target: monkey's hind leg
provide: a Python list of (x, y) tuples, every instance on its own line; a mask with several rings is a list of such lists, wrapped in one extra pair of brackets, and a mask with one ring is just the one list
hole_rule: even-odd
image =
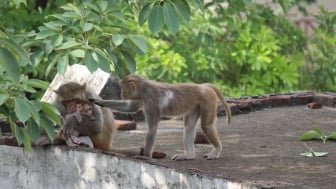
[(176, 154), (170, 159), (177, 160), (188, 160), (195, 159), (194, 141), (195, 137), (196, 129), (196, 124), (199, 118), (199, 108), (196, 108), (196, 109), (184, 117), (184, 134), (183, 139), (185, 151), (183, 154)]
[(203, 157), (209, 160), (218, 159), (220, 156), (222, 149), (222, 145), (215, 125), (217, 116), (216, 115), (216, 109), (214, 108), (210, 108), (208, 107), (207, 109), (203, 109), (203, 112), (201, 109), (201, 127), (206, 136), (210, 142), (215, 147), (208, 153), (203, 155)]

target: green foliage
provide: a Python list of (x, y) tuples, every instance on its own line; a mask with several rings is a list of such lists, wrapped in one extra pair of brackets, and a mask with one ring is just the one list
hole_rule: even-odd
[(184, 74), (184, 78), (188, 76), (181, 71), (188, 66), (187, 65), (184, 58), (179, 54), (171, 50), (168, 43), (160, 40), (149, 39), (149, 44), (151, 44), (149, 52), (143, 56), (137, 57), (137, 66), (138, 70), (137, 73), (142, 75), (148, 78), (156, 78), (156, 80), (168, 82), (182, 82), (175, 79), (181, 78), (182, 74)]
[[(184, 57), (186, 63), (175, 79), (169, 79), (169, 81), (190, 81), (199, 83), (204, 82), (215, 83), (227, 95), (231, 96), (252, 95), (270, 93), (284, 92), (297, 89), (299, 82), (299, 75), (298, 71), (304, 63), (302, 50), (304, 46), (304, 36), (302, 31), (296, 27), (289, 21), (285, 17), (276, 15), (269, 7), (245, 1), (228, 1), (228, 7), (224, 8), (222, 4), (210, 2), (205, 5), (205, 9), (199, 10), (193, 8), (193, 13), (190, 18), (190, 27), (183, 26), (176, 35), (172, 36), (165, 32), (160, 33), (161, 39), (165, 39), (170, 46), (170, 50)], [(143, 71), (142, 68), (147, 68), (147, 66), (138, 67), (139, 74), (145, 72), (153, 79), (157, 79), (157, 74), (153, 75), (147, 71)], [(148, 56), (157, 56), (150, 53)], [(242, 17), (242, 11), (246, 15)], [(138, 64), (142, 64), (140, 59)], [(150, 61), (147, 65), (152, 65)]]
[[(19, 144), (23, 144), (28, 151), (32, 150), (31, 145), (31, 141), (36, 140), (39, 136), (39, 129), (45, 129), (52, 140), (55, 134), (52, 126), (56, 124), (60, 125), (59, 112), (52, 105), (34, 100), (30, 100), (25, 96), (36, 93), (39, 88), (45, 90), (49, 84), (43, 81), (36, 79), (30, 79), (26, 76), (30, 73), (27, 71), (32, 65), (28, 55), (11, 37), (0, 31), (0, 112), (0, 116), (4, 116), (8, 117), (12, 132)], [(48, 128), (52, 128), (52, 132), (48, 133)]]
[(180, 20), (187, 24), (189, 23), (190, 13), (190, 9), (187, 0), (165, 0), (167, 1), (159, 0), (151, 0), (144, 4), (142, 8), (138, 18), (139, 24), (141, 26), (147, 21), (151, 31), (154, 35), (161, 31), (164, 25), (170, 33), (175, 34), (178, 30), (180, 26)]
[(336, 32), (335, 28), (336, 24), (336, 11), (328, 12), (325, 8), (321, 7), (321, 14), (317, 15), (316, 16), (318, 23), (318, 27), (309, 39), (305, 53), (306, 60), (305, 69), (300, 73), (302, 76), (301, 81), (302, 79), (301, 86), (303, 88), (314, 89), (318, 91), (336, 91), (336, 56), (335, 52), (336, 46)]
[(36, 65), (45, 64), (49, 63), (44, 74), (48, 75), (56, 66), (58, 73), (64, 74), (65, 70), (68, 65), (79, 64), (85, 64), (91, 72), (99, 68), (107, 72), (115, 72), (121, 76), (135, 71), (136, 67), (134, 58), (136, 54), (144, 54), (147, 50), (147, 45), (145, 40), (140, 36), (132, 34), (128, 35), (128, 25), (132, 24), (132, 20), (128, 19), (129, 11), (123, 9), (120, 3), (114, 3), (110, 1), (83, 1), (83, 3), (75, 4), (70, 3), (60, 7), (64, 13), (53, 14), (48, 16), (48, 21), (39, 27), (39, 32), (35, 33), (30, 33), (30, 40), (26, 40), (23, 44), (24, 47), (33, 49), (33, 57), (39, 57), (34, 60)]

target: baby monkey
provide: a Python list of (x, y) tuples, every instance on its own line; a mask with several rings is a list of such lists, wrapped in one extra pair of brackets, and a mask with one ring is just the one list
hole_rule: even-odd
[(77, 120), (79, 124), (82, 124), (82, 115), (87, 116), (88, 116), (91, 121), (96, 120), (96, 119), (93, 113), (93, 106), (92, 102), (84, 100), (80, 101), (80, 103), (76, 104), (76, 107), (77, 109), (75, 113)]
[[(93, 112), (93, 105), (90, 101), (82, 100), (77, 104), (76, 105), (76, 111), (67, 115), (66, 116), (64, 125), (70, 124), (74, 126), (75, 125), (81, 125), (83, 124), (83, 120), (82, 116), (86, 116), (90, 119), (88, 120), (94, 120), (96, 119)], [(82, 141), (78, 138), (79, 134), (79, 132), (75, 130), (74, 130), (69, 138), (64, 137), (62, 131), (60, 133), (68, 146), (74, 147), (80, 145)], [(87, 144), (89, 147), (93, 147), (93, 145)]]

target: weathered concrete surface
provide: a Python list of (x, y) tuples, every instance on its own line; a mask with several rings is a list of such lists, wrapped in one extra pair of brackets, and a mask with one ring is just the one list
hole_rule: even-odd
[(158, 188), (162, 189), (179, 188), (188, 188), (193, 189), (200, 188), (212, 188), (235, 189), (245, 188), (248, 189), (255, 187), (248, 187), (236, 182), (229, 182), (223, 179), (214, 178), (178, 172), (174, 170), (146, 163), (135, 159), (123, 158), (119, 156), (113, 156), (100, 153), (70, 149), (66, 147), (35, 148), (33, 153), (26, 153), (23, 148), (4, 146), (0, 146), (0, 168), (0, 178), (1, 188), (12, 189), (10, 188), (35, 189), (87, 189), (119, 189)]
[[(245, 188), (253, 187), (257, 188), (294, 189), (330, 189), (336, 187), (336, 152), (335, 141), (328, 141), (324, 145), (320, 140), (304, 142), (310, 147), (319, 152), (329, 152), (328, 156), (321, 158), (305, 158), (299, 155), (307, 151), (303, 142), (298, 140), (299, 136), (314, 127), (319, 127), (326, 135), (336, 130), (336, 109), (324, 106), (320, 109), (310, 109), (306, 106), (284, 106), (286, 107), (267, 109), (233, 116), (232, 127), (225, 127), (225, 117), (218, 119), (217, 125), (223, 145), (223, 151), (221, 157), (217, 160), (209, 161), (202, 158), (203, 154), (211, 150), (211, 145), (195, 145), (196, 159), (189, 161), (174, 161), (169, 158), (174, 154), (183, 151), (182, 138), (183, 127), (181, 120), (172, 120), (162, 121), (159, 127), (155, 150), (167, 153), (168, 157), (161, 159), (141, 160), (134, 158), (104, 154), (97, 151), (84, 151), (80, 148), (76, 149), (65, 147), (38, 148), (31, 154), (27, 154), (22, 148), (0, 146), (0, 178), (1, 188), (108, 188)], [(116, 139), (114, 143), (116, 147), (142, 147), (146, 131), (145, 122), (137, 124), (137, 130), (131, 131), (118, 131)]]
[[(181, 153), (183, 149), (182, 137), (183, 135), (183, 122), (174, 120), (162, 121), (159, 127), (155, 150), (167, 153), (167, 158), (158, 160), (154, 164), (193, 174), (198, 174), (216, 178), (221, 178), (244, 183), (249, 183), (259, 188), (294, 189), (328, 189), (335, 188), (336, 184), (336, 150), (335, 141), (328, 141), (324, 144), (319, 140), (305, 142), (309, 147), (318, 152), (329, 152), (328, 157), (316, 158), (305, 158), (299, 155), (307, 151), (303, 141), (299, 141), (299, 136), (317, 126), (327, 135), (336, 130), (336, 108), (324, 107), (321, 109), (310, 109), (306, 106), (288, 106), (284, 107), (268, 109), (233, 116), (231, 127), (226, 127), (225, 121), (225, 117), (219, 118), (217, 123), (217, 127), (220, 134), (223, 145), (223, 151), (220, 159), (212, 161), (206, 160), (201, 156), (211, 150), (211, 145), (203, 145), (199, 144), (195, 146), (196, 154), (196, 160), (188, 161), (175, 161), (168, 159), (176, 153)], [(118, 132), (115, 146), (126, 147), (133, 147), (143, 144), (146, 131), (145, 123), (138, 123), (136, 131)]]

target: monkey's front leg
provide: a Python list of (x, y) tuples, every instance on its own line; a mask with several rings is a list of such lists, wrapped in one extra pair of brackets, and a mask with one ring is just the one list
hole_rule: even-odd
[(152, 157), (152, 153), (154, 149), (156, 135), (157, 133), (157, 129), (159, 122), (159, 118), (155, 117), (155, 115), (150, 115), (153, 117), (148, 118), (146, 117), (148, 124), (148, 132), (146, 138), (144, 150), (144, 154), (143, 155), (148, 157)]

